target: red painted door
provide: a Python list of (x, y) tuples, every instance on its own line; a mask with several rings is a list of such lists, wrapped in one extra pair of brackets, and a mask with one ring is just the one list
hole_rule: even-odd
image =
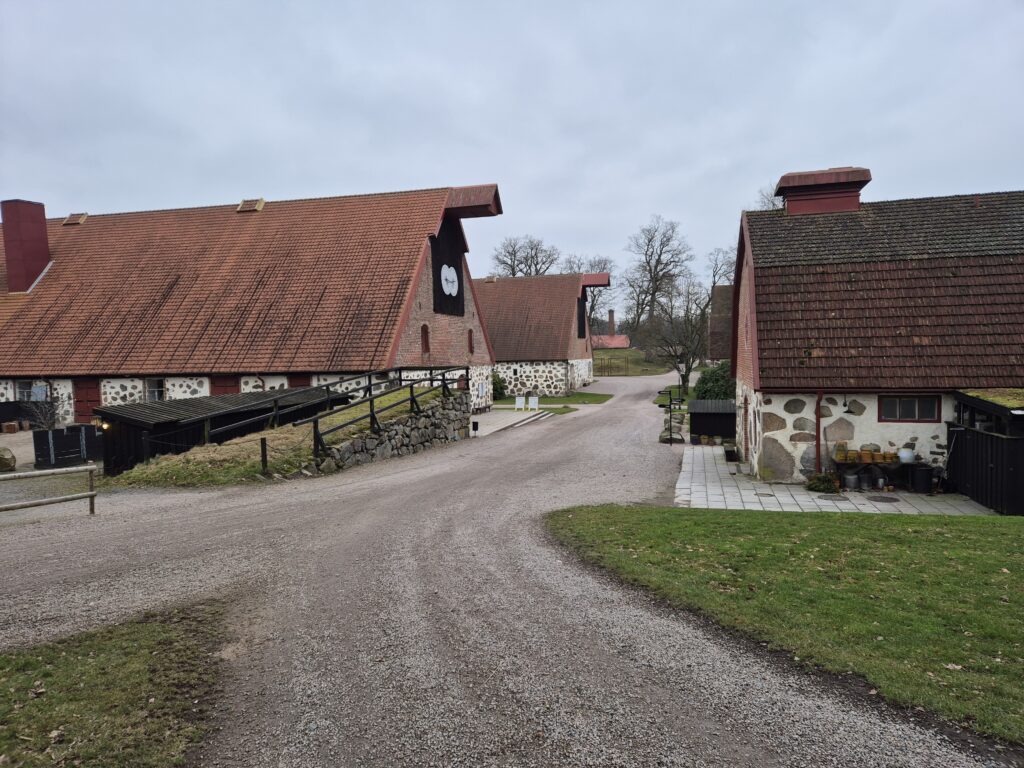
[(98, 378), (75, 378), (73, 381), (74, 419), (76, 423), (89, 423), (93, 416), (93, 408), (101, 406), (100, 393), (100, 382)]
[(298, 388), (311, 386), (311, 376), (308, 374), (288, 374), (288, 388)]
[(240, 393), (240, 377), (236, 375), (228, 375), (226, 376), (211, 376), (211, 395), (218, 395)]

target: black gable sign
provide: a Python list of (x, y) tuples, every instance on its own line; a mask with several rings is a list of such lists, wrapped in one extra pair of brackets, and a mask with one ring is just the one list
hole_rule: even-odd
[(463, 257), (462, 250), (457, 244), (458, 240), (443, 228), (439, 236), (430, 238), (434, 304), (433, 308), (435, 313), (460, 316), (464, 315), (465, 309), (464, 298), (465, 294), (464, 275), (462, 267)]

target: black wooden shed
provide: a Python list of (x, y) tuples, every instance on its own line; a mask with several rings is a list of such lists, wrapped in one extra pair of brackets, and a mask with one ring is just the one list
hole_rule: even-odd
[(318, 413), (330, 406), (342, 404), (350, 399), (349, 395), (326, 392), (322, 387), (242, 393), (101, 407), (93, 410), (103, 421), (103, 449), (104, 475), (111, 476), (119, 474), (157, 455), (182, 453), (207, 442), (219, 443), (264, 429), (273, 424), (288, 424)]
[(690, 420), (690, 434), (699, 436), (718, 437), (725, 439), (736, 439), (736, 406), (734, 400), (692, 400), (687, 403)]
[(946, 471), (948, 478), (958, 491), (1003, 514), (1024, 515), (1024, 389), (956, 391), (956, 420), (947, 424), (948, 456)]

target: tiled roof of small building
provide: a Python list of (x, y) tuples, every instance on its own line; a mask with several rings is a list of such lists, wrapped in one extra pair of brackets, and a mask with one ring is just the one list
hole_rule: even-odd
[[(499, 212), (496, 186), (267, 202), (240, 213), (238, 203), (209, 207), (88, 216), (81, 225), (62, 226), (63, 217), (46, 221), (52, 264), (29, 294), (0, 293), (0, 376), (100, 375), (105, 374), (357, 371), (385, 367), (418, 264), (448, 208), (455, 215), (479, 215), (472, 206), (490, 193)], [(7, 286), (0, 238), (0, 290)]]
[(860, 212), (789, 216), (783, 211), (745, 213), (755, 271), (757, 341), (761, 388), (787, 391), (901, 389), (953, 389), (965, 387), (1024, 387), (1024, 191), (861, 204)]
[(756, 267), (910, 259), (956, 256), (1020, 255), (1024, 234), (1024, 191), (862, 203), (858, 212), (788, 215), (785, 210), (749, 211), (745, 214)]
[(566, 274), (508, 278), (489, 278), (473, 280), (484, 322), (498, 362), (527, 361), (556, 361), (569, 359), (570, 349), (577, 332), (576, 301), (583, 291), (583, 276), (579, 274)]
[(622, 334), (617, 334), (613, 335), (591, 335), (592, 344), (594, 349), (628, 349), (630, 346), (630, 336)]

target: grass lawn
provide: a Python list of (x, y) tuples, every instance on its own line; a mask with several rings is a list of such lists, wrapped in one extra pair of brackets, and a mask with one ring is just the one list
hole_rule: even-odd
[[(565, 396), (557, 397), (541, 397), (539, 402), (541, 406), (557, 406), (587, 404), (598, 404), (606, 402), (614, 396), (610, 394), (581, 391), (577, 391)], [(508, 397), (495, 401), (495, 405), (515, 405), (515, 396)]]
[[(657, 405), (667, 405), (669, 401), (669, 396), (664, 394), (658, 394), (653, 402)], [(674, 395), (678, 398), (682, 393), (682, 387), (679, 385), (671, 385), (665, 389), (671, 390)], [(687, 395), (683, 395), (684, 404), (687, 397)]]
[(220, 642), (220, 607), (209, 604), (146, 617), (140, 620), (74, 636), (57, 642), (0, 655), (0, 764), (23, 766), (72, 766), (77, 765), (146, 768), (181, 765), (187, 749), (204, 733), (203, 717), (215, 689), (217, 665), (212, 656)]
[(607, 568), (629, 582), (647, 588), (678, 607), (700, 611), (724, 625), (794, 654), (804, 663), (835, 672), (859, 674), (891, 702), (922, 707), (986, 734), (1024, 744), (1024, 518), (738, 512), (636, 507), (603, 506), (574, 508), (553, 513), (547, 520), (553, 534), (587, 560)]
[[(268, 443), (268, 472), (286, 475), (296, 471), (313, 460), (312, 443), (312, 424), (298, 427), (286, 426), (255, 433), (219, 444), (200, 445), (185, 453), (161, 456), (112, 478), (99, 477), (99, 488), (150, 486), (175, 486), (192, 487), (236, 484), (256, 481), (261, 471), (260, 456), (260, 439), (266, 436)], [(365, 403), (321, 420), (321, 430), (368, 413), (369, 405)], [(368, 422), (364, 421), (326, 437), (327, 445), (334, 445), (368, 430)], [(407, 389), (375, 399), (378, 410), (407, 396)], [(381, 415), (381, 421), (408, 414), (407, 403)], [(417, 397), (421, 406), (442, 395), (439, 390)]]
[(620, 376), (655, 375), (670, 372), (671, 368), (659, 362), (645, 362), (643, 351), (636, 349), (595, 349), (593, 353), (594, 363), (594, 375), (599, 377), (604, 376)]

